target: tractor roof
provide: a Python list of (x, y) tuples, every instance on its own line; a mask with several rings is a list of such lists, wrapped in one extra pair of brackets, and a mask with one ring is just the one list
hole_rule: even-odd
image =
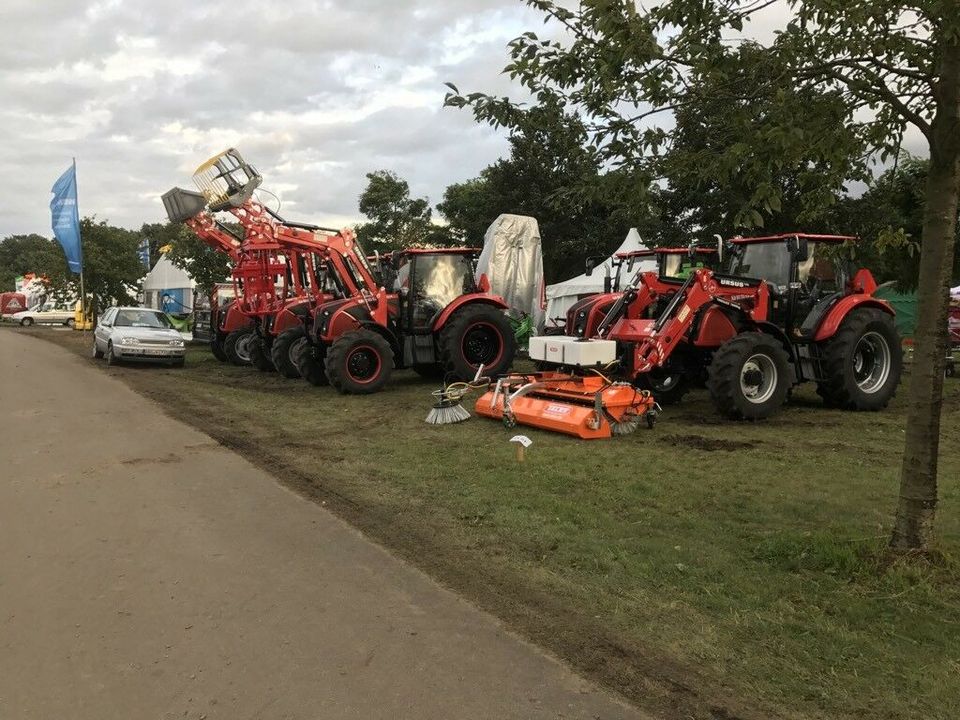
[[(621, 259), (626, 259), (640, 257), (652, 257), (656, 255), (660, 255), (689, 254), (689, 247), (657, 247), (659, 248), (637, 250), (617, 253), (616, 252), (615, 257)], [(715, 254), (717, 249), (706, 247), (696, 247), (695, 251), (700, 254)]]
[(853, 236), (803, 233), (798, 232), (794, 233), (785, 233), (767, 236), (749, 237), (733, 237), (730, 242), (737, 244), (768, 243), (779, 242), (791, 238), (814, 240), (819, 242), (838, 243), (849, 241), (856, 241), (860, 238)]

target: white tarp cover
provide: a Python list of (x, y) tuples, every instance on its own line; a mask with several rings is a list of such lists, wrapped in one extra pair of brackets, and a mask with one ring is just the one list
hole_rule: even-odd
[(542, 329), (544, 320), (544, 284), (540, 234), (537, 219), (530, 217), (503, 213), (490, 225), (485, 234), (484, 245), (478, 260), (477, 271), (478, 278), (486, 276), (492, 293), (502, 296), (511, 308), (531, 315), (535, 328)]
[[(556, 318), (565, 318), (567, 310), (574, 305), (581, 296), (603, 292), (604, 280), (608, 272), (612, 273), (613, 255), (647, 249), (636, 228), (631, 228), (620, 247), (603, 263), (596, 266), (591, 275), (582, 274), (573, 278), (547, 286), (546, 291), (547, 306), (546, 315), (548, 322)], [(629, 271), (625, 262), (620, 268), (619, 287), (624, 287), (637, 272), (655, 270), (657, 266), (656, 260), (650, 259), (634, 264)], [(618, 279), (611, 277), (612, 283)]]
[(950, 292), (951, 296), (956, 297), (960, 297), (960, 284), (956, 287), (952, 288)]

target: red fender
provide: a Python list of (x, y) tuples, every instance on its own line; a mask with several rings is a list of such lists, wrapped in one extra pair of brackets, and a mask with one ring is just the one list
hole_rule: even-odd
[(471, 293), (459, 297), (453, 301), (441, 312), (439, 316), (434, 322), (432, 328), (433, 332), (439, 331), (449, 319), (451, 315), (465, 305), (475, 303), (489, 304), (504, 310), (509, 307), (502, 297), (486, 293)]
[(818, 329), (814, 337), (817, 342), (829, 339), (836, 333), (840, 325), (850, 312), (856, 308), (867, 307), (879, 309), (894, 316), (895, 312), (888, 302), (860, 293), (845, 296), (832, 307)]
[(276, 315), (270, 331), (271, 335), (277, 336), (286, 330), (295, 327), (302, 326), (303, 322), (301, 317), (291, 311), (290, 306), (279, 311)]
[(252, 318), (242, 312), (238, 302), (235, 301), (226, 308), (226, 315), (221, 330), (226, 333), (252, 326), (253, 322)]

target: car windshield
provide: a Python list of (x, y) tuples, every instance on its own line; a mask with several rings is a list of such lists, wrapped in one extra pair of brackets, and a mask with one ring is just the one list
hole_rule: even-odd
[(154, 311), (133, 309), (118, 310), (114, 324), (116, 327), (132, 327), (158, 329), (169, 329), (172, 327), (165, 315)]
[(744, 243), (739, 247), (743, 248), (732, 257), (729, 271), (731, 275), (763, 280), (778, 286), (786, 286), (790, 281), (791, 257), (782, 242), (759, 242), (757, 243)]

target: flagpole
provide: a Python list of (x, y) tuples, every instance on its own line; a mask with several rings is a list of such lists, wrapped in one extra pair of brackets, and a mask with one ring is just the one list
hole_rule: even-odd
[[(81, 325), (82, 332), (86, 332), (87, 326), (84, 280), (83, 271), (83, 263), (82, 240), (78, 225), (78, 242), (80, 249), (80, 258), (81, 262), (80, 273), (80, 283)], [(74, 183), (75, 183), (77, 198), (76, 211), (79, 220), (79, 198), (78, 183), (76, 171), (76, 160), (73, 156)]]

